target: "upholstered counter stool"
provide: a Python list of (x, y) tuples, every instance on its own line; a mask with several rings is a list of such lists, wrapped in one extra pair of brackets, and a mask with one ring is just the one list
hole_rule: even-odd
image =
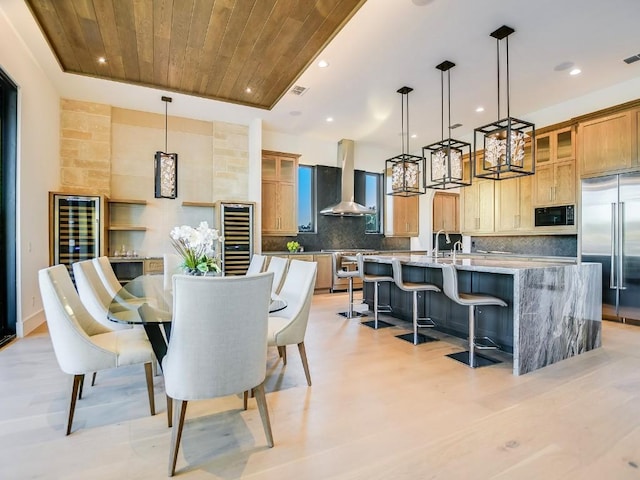
[(412, 313), (413, 331), (412, 333), (397, 335), (397, 338), (411, 342), (416, 345), (432, 341), (436, 341), (439, 339), (418, 333), (418, 328), (433, 328), (435, 324), (430, 317), (418, 318), (418, 293), (430, 291), (440, 292), (441, 290), (435, 285), (429, 283), (415, 282), (408, 282), (403, 280), (402, 271), (402, 265), (400, 260), (393, 258), (392, 263), (393, 275), (396, 286), (404, 291), (411, 292), (413, 297)]
[(364, 263), (364, 256), (360, 253), (356, 254), (358, 271), (360, 277), (364, 283), (374, 283), (374, 304), (373, 309), (374, 315), (374, 319), (370, 321), (362, 322), (362, 324), (375, 329), (389, 327), (392, 325), (379, 319), (379, 312), (386, 313), (392, 312), (390, 305), (379, 305), (379, 284), (382, 282), (394, 282), (393, 277), (384, 275), (368, 274), (365, 272)]
[(482, 306), (495, 305), (506, 307), (507, 303), (496, 297), (484, 294), (459, 293), (458, 288), (457, 270), (455, 266), (450, 264), (441, 264), (443, 277), (443, 291), (453, 301), (461, 305), (468, 306), (469, 312), (468, 323), (469, 321), (469, 351), (446, 355), (456, 360), (471, 366), (472, 368), (485, 366), (500, 362), (475, 353), (475, 349), (498, 349), (498, 346), (489, 337), (475, 337), (476, 322), (475, 317), (475, 310), (476, 306)]
[(363, 315), (359, 312), (354, 312), (353, 307), (354, 303), (353, 294), (353, 280), (355, 277), (359, 277), (359, 270), (342, 270), (342, 262), (343, 256), (338, 252), (333, 252), (332, 257), (333, 271), (338, 278), (348, 278), (348, 292), (349, 298), (348, 311), (340, 312), (338, 314), (347, 318), (359, 317)]

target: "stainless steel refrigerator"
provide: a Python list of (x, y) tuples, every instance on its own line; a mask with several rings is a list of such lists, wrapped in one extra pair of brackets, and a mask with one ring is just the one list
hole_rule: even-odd
[(635, 172), (582, 180), (581, 232), (581, 254), (583, 262), (591, 261), (601, 263), (603, 283), (602, 297), (603, 301), (603, 318), (640, 321), (640, 172)]

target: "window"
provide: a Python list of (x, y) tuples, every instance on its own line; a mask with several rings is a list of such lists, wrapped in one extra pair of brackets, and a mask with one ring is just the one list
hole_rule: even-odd
[(365, 233), (382, 233), (381, 229), (382, 207), (382, 202), (381, 198), (382, 194), (382, 175), (380, 174), (365, 172), (365, 206), (376, 209), (376, 214), (370, 214), (366, 215), (366, 222)]
[(298, 170), (298, 210), (297, 214), (298, 224), (298, 232), (303, 233), (315, 232), (316, 228), (315, 215), (315, 166), (299, 165)]

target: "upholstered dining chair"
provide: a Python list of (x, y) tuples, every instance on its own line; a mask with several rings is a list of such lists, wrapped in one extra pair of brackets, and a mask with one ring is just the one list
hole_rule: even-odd
[(304, 341), (315, 285), (317, 269), (317, 262), (291, 260), (285, 280), (279, 294), (287, 303), (287, 307), (279, 312), (274, 316), (269, 316), (269, 346), (276, 346), (285, 366), (287, 362), (286, 345), (297, 345), (308, 385), (311, 386), (311, 381)]
[[(127, 324), (111, 322), (108, 318), (108, 310), (113, 297), (109, 294), (104, 285), (92, 260), (86, 260), (77, 262), (72, 265), (76, 286), (81, 302), (94, 319), (109, 330), (120, 330), (133, 328)], [(123, 308), (123, 311), (127, 309)]]
[(183, 260), (181, 256), (177, 254), (171, 253), (165, 253), (163, 256), (164, 290), (170, 290), (172, 287), (172, 277), (176, 274), (183, 273), (181, 267)]
[(111, 297), (114, 298), (122, 286), (117, 278), (107, 256), (102, 256), (91, 260), (93, 261), (99, 276), (103, 283), (105, 288)]
[(221, 397), (254, 390), (268, 445), (273, 447), (273, 441), (263, 384), (266, 374), (267, 348), (267, 326), (273, 273), (266, 272), (247, 276), (210, 277), (175, 275), (173, 279), (173, 292), (174, 297), (172, 331), (167, 353), (162, 362), (166, 392), (174, 404), (169, 464), (169, 477), (174, 475), (188, 401)]
[(39, 284), (49, 331), (57, 361), (63, 372), (73, 375), (72, 389), (66, 431), (66, 435), (70, 434), (77, 400), (80, 396), (85, 374), (108, 369), (137, 364), (144, 364), (150, 410), (151, 415), (155, 415), (155, 405), (153, 389), (152, 368), (153, 352), (149, 341), (144, 337), (144, 333), (136, 329), (112, 331), (95, 321), (82, 303), (74, 287), (67, 269), (63, 264), (39, 270)]
[(245, 275), (249, 275), (262, 272), (266, 260), (266, 256), (259, 254), (253, 254), (251, 258), (249, 266)]
[(276, 293), (278, 292), (287, 268), (288, 263), (288, 259), (282, 257), (272, 256), (270, 259), (267, 269), (268, 272), (274, 272), (274, 277), (272, 287), (272, 293)]

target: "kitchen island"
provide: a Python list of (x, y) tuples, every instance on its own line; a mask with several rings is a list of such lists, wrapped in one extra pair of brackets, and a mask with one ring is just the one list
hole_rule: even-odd
[[(602, 301), (601, 296), (601, 265), (597, 263), (570, 263), (546, 259), (542, 261), (501, 258), (481, 258), (470, 255), (463, 255), (456, 258), (436, 258), (420, 255), (366, 255), (365, 269), (368, 273), (391, 274), (391, 258), (398, 258), (403, 265), (404, 278), (409, 281), (428, 282), (442, 287), (441, 264), (453, 263), (457, 268), (460, 292), (483, 293), (499, 297), (507, 302), (508, 307), (490, 306), (478, 307), (476, 336), (487, 336), (493, 339), (503, 351), (513, 354), (513, 374), (521, 375), (601, 346)], [(420, 307), (436, 324), (435, 329), (462, 338), (468, 338), (468, 308), (457, 304), (440, 292), (428, 292), (419, 299)], [(391, 283), (389, 288), (380, 287), (380, 303), (391, 305), (391, 316), (411, 321), (411, 294), (404, 292)], [(365, 287), (365, 300), (371, 309), (373, 305), (373, 288), (368, 283)]]

